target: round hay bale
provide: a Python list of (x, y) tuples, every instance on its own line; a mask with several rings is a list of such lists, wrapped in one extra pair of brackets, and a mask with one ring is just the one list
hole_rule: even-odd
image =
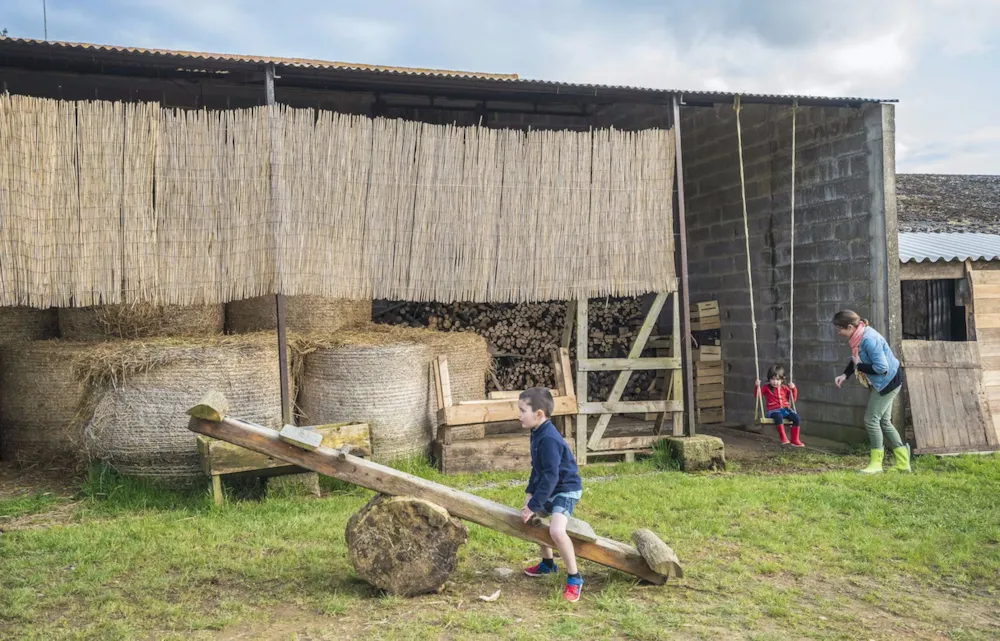
[(312, 425), (346, 421), (367, 422), (370, 426), (373, 460), (388, 462), (398, 459), (429, 454), (432, 437), (431, 424), (428, 419), (428, 396), (429, 364), (434, 356), (429, 346), (400, 339), (383, 333), (361, 332), (339, 332), (318, 346), (303, 347), (301, 342), (292, 340), (301, 360), (299, 382), (299, 403), (304, 423)]
[(425, 500), (409, 497), (390, 497), (378, 495), (349, 519), (345, 532), (350, 561), (360, 577), (374, 586), (391, 594), (408, 597), (434, 592), (440, 589), (457, 566), (457, 550), (467, 539), (467, 529), (461, 521), (451, 516), (444, 508)]
[(172, 485), (184, 485), (204, 478), (200, 467), (195, 434), (188, 430), (186, 410), (195, 405), (207, 390), (217, 390), (227, 397), (234, 416), (261, 425), (278, 429), (281, 425), (279, 366), (272, 335), (248, 335), (237, 337), (162, 339), (139, 343), (127, 342), (109, 343), (89, 353), (80, 370), (94, 393), (93, 415), (84, 431), (87, 452), (91, 457), (105, 461), (123, 474), (154, 479)]
[[(303, 333), (329, 333), (358, 324), (371, 322), (372, 303), (369, 299), (360, 301), (313, 296), (285, 296), (285, 314), (287, 331)], [(226, 330), (230, 333), (243, 333), (276, 329), (276, 304), (274, 296), (262, 296), (229, 303), (226, 307)]]
[(79, 438), (77, 415), (86, 397), (86, 389), (76, 375), (74, 368), (80, 357), (92, 348), (89, 344), (53, 340), (28, 342), (7, 346), (0, 357), (0, 430), (2, 434), (2, 459), (25, 464), (48, 463), (58, 461), (77, 461), (82, 459), (82, 444)]
[(0, 347), (19, 342), (54, 338), (58, 336), (58, 326), (56, 309), (52, 308), (43, 310), (26, 307), (1, 307), (0, 312)]
[(62, 308), (58, 310), (59, 327), (62, 337), (69, 340), (86, 341), (105, 341), (113, 339), (134, 339), (167, 336), (201, 336), (222, 334), (224, 326), (224, 305), (184, 306), (159, 306), (148, 303), (136, 303), (79, 308)]

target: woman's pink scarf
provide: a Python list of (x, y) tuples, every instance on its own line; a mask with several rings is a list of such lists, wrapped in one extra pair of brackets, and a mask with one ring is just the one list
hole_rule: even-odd
[(858, 360), (859, 356), (859, 348), (866, 326), (865, 322), (861, 321), (857, 324), (853, 333), (849, 339), (849, 344), (852, 350), (853, 357)]

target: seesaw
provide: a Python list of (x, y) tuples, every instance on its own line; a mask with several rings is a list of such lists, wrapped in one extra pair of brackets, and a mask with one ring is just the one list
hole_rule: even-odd
[[(406, 497), (416, 502), (405, 507), (408, 516), (420, 512), (412, 521), (423, 527), (435, 527), (442, 532), (454, 527), (448, 524), (456, 517), (532, 543), (553, 547), (547, 524), (537, 517), (524, 524), (519, 510), (349, 454), (348, 448), (334, 449), (322, 446), (289, 425), (281, 432), (228, 416), (228, 404), (222, 394), (211, 392), (189, 410), (191, 431), (234, 444), (301, 467), (392, 497)], [(632, 534), (636, 547), (596, 535), (590, 525), (573, 518), (566, 530), (573, 541), (577, 556), (637, 577), (652, 584), (662, 584), (669, 578), (684, 576), (679, 561), (671, 549), (649, 530), (638, 530)], [(397, 528), (394, 535), (376, 532), (378, 543), (371, 552), (382, 565), (394, 560), (385, 558), (390, 549), (398, 549), (395, 572), (412, 573), (420, 568), (406, 568), (406, 553)], [(354, 530), (367, 524), (377, 528), (378, 520), (370, 517), (370, 510), (393, 508), (398, 515), (402, 507), (399, 499), (388, 502), (374, 500), (352, 519)], [(454, 556), (458, 545), (464, 542), (465, 527), (455, 521), (461, 532), (443, 554)], [(453, 568), (456, 561), (453, 557), (441, 565)], [(352, 536), (352, 524), (348, 524), (349, 549)], [(426, 554), (427, 550), (415, 549), (411, 554)], [(350, 550), (356, 567), (355, 550)], [(423, 542), (413, 548), (427, 547)]]

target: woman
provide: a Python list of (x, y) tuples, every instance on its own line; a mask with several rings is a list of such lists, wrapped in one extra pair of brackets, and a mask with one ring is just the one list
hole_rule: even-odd
[(868, 434), (870, 447), (870, 464), (860, 472), (867, 474), (881, 473), (884, 453), (883, 444), (883, 433), (892, 448), (894, 463), (890, 471), (910, 472), (909, 449), (902, 441), (898, 432), (891, 422), (892, 405), (902, 386), (900, 364), (885, 339), (854, 311), (844, 310), (837, 313), (832, 321), (839, 335), (847, 339), (852, 350), (852, 357), (843, 374), (836, 377), (835, 382), (838, 388), (855, 372), (864, 387), (871, 389), (865, 415), (865, 426)]

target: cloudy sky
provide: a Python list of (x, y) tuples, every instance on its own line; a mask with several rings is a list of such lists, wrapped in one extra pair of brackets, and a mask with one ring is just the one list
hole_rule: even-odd
[[(354, 0), (47, 0), (49, 39), (149, 47), (299, 57), (393, 65), (517, 73), (522, 77), (590, 83), (629, 84), (660, 88), (815, 94), (897, 99), (897, 170), (907, 172), (1000, 174), (1000, 0), (556, 0), (507, 0), (500, 2), (445, 0)], [(0, 26), (16, 37), (43, 37), (42, 0), (0, 0)]]

